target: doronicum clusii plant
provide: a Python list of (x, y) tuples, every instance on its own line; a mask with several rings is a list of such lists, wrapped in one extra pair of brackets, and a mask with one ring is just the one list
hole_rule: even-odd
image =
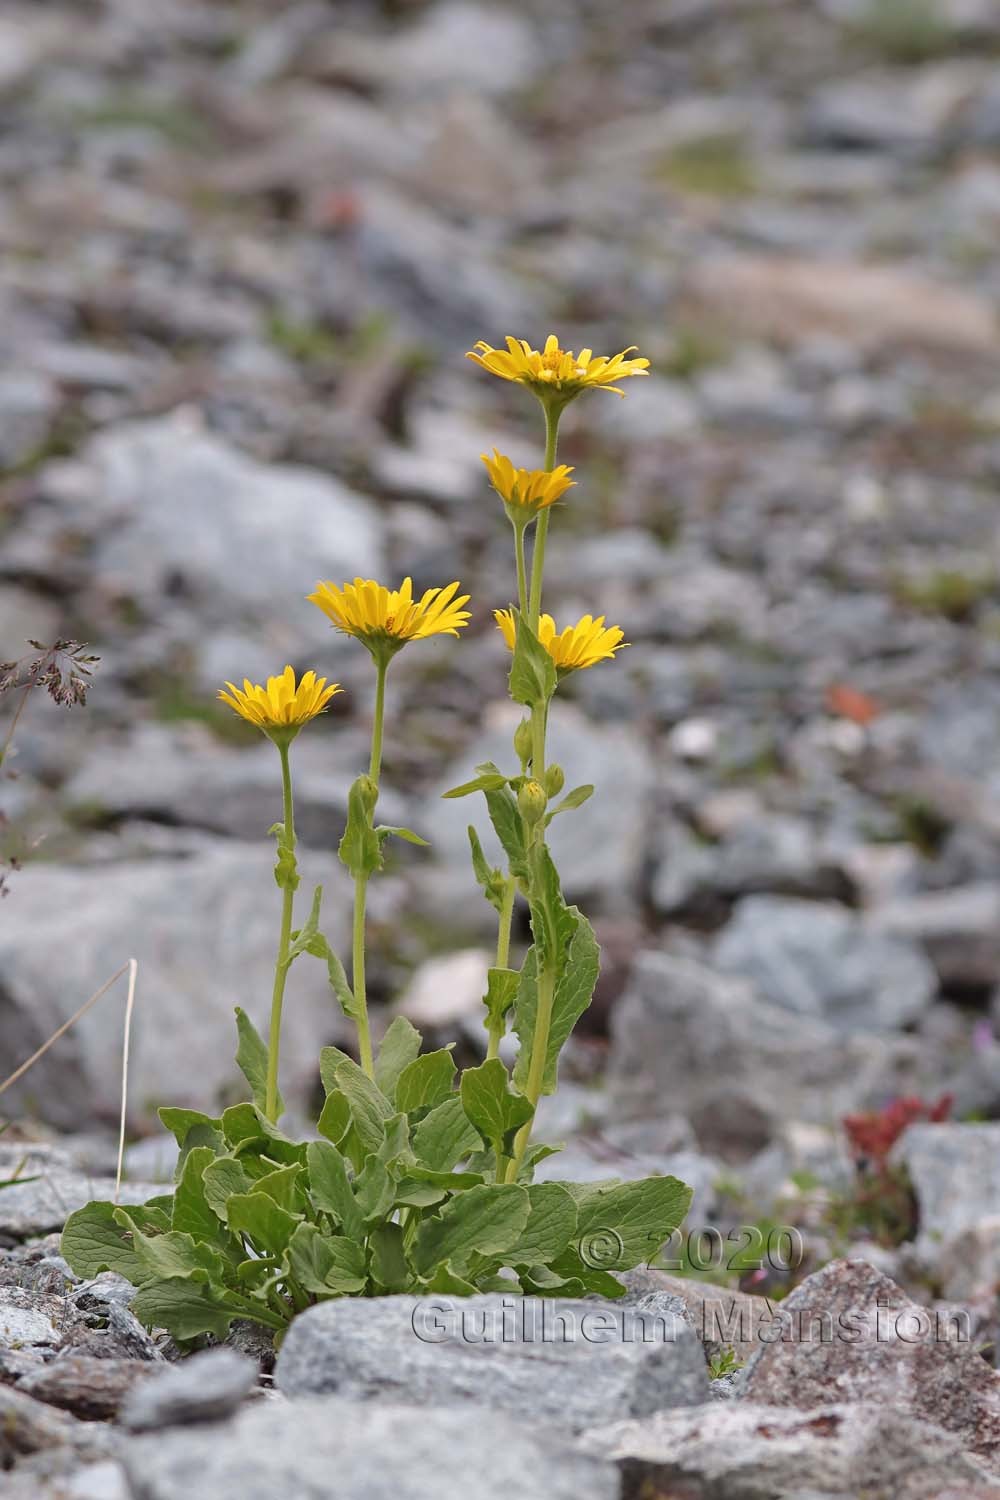
[[(551, 335), (541, 352), (511, 338), (503, 350), (480, 343), (468, 356), (488, 372), (526, 387), (540, 402), (546, 436), (542, 468), (518, 469), (498, 450), (482, 459), (513, 528), (516, 600), (494, 614), (511, 656), (508, 690), (525, 712), (514, 736), (511, 769), (487, 763), (447, 797), (481, 795), (504, 858), (492, 867), (474, 827), (469, 828), (473, 873), (497, 915), (496, 958), (484, 997), (485, 1059), (458, 1075), (450, 1046), (426, 1052), (413, 1025), (397, 1016), (376, 1046), (368, 1014), (365, 979), (366, 895), (392, 836), (423, 843), (416, 833), (376, 823), (389, 667), (403, 647), (435, 635), (458, 635), (471, 617), (457, 581), (414, 598), (410, 579), (394, 590), (372, 580), (319, 583), (309, 598), (337, 630), (362, 643), (376, 671), (370, 764), (351, 787), (339, 857), (354, 879), (354, 917), (350, 975), (320, 929), (322, 889), (315, 890), (304, 922), (296, 926), (297, 865), (292, 774), (293, 740), (341, 689), (308, 671), (297, 683), (291, 666), (264, 686), (227, 684), (222, 701), (274, 741), (280, 761), (284, 816), (273, 827), (281, 916), (268, 1040), (237, 1009), (238, 1061), (251, 1096), (216, 1116), (176, 1107), (159, 1112), (180, 1146), (174, 1190), (135, 1208), (95, 1201), (70, 1217), (63, 1234), (62, 1253), (81, 1277), (112, 1269), (135, 1283), (133, 1310), (147, 1325), (166, 1328), (179, 1340), (226, 1334), (233, 1319), (251, 1319), (280, 1335), (297, 1312), (318, 1301), (348, 1295), (514, 1291), (561, 1296), (622, 1295), (619, 1273), (651, 1258), (685, 1218), (691, 1191), (674, 1177), (588, 1183), (532, 1180), (538, 1163), (559, 1148), (531, 1139), (539, 1099), (556, 1088), (559, 1053), (592, 997), (599, 970), (599, 950), (587, 917), (566, 901), (546, 837), (552, 820), (585, 805), (593, 787), (564, 788), (564, 772), (545, 755), (549, 705), (566, 676), (612, 661), (625, 644), (621, 630), (590, 614), (561, 628), (541, 609), (549, 518), (573, 485), (570, 468), (555, 465), (559, 423), (566, 406), (591, 388), (623, 394), (617, 382), (647, 373), (647, 360), (565, 351)], [(325, 963), (334, 997), (356, 1028), (358, 1060), (334, 1046), (320, 1050), (319, 1071), (325, 1095), (313, 1140), (293, 1140), (279, 1128), (284, 1108), (278, 1085), (282, 1004), (289, 970), (303, 955)], [(511, 925), (517, 897), (527, 903), (532, 942), (518, 967), (511, 959)], [(501, 1057), (508, 1032), (517, 1042), (512, 1068)]]

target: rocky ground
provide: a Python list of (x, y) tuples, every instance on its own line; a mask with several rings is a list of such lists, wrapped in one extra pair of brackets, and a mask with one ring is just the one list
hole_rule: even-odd
[[(667, 1247), (694, 1330), (706, 1332), (690, 1272), (728, 1289), (868, 1309), (887, 1296), (966, 1311), (973, 1348), (919, 1340), (912, 1368), (873, 1347), (845, 1374), (845, 1348), (777, 1343), (706, 1338), (709, 1358), (753, 1356), (735, 1378), (651, 1372), (617, 1353), (591, 1408), (535, 1432), (499, 1387), (481, 1427), (423, 1366), (413, 1377), (433, 1411), (416, 1422), (389, 1378), (402, 1334), (387, 1323), (372, 1370), (328, 1388), (281, 1380), (226, 1425), (176, 1437), (169, 1392), (156, 1419), (103, 1424), (154, 1389), (165, 1351), (130, 1321), (119, 1289), (73, 1287), (48, 1237), (113, 1169), (122, 1002), (109, 995), (2, 1102), (19, 1126), (0, 1173), (38, 1179), (0, 1190), (0, 1404), (11, 1495), (141, 1500), (191, 1493), (190, 1464), (208, 1465), (204, 1493), (274, 1494), (262, 1455), (280, 1453), (309, 1497), (337, 1454), (347, 1496), (377, 1494), (365, 1456), (392, 1430), (431, 1495), (438, 1442), (460, 1476), (483, 1433), (508, 1458), (489, 1482), (528, 1495), (856, 1493), (860, 1474), (887, 1496), (994, 1493), (997, 1398), (991, 1360), (1000, 1256), (1000, 930), (1000, 553), (994, 509), (999, 467), (1000, 10), (989, 0), (530, 0), (368, 0), (11, 0), (0, 16), (0, 657), (62, 634), (89, 641), (102, 659), (85, 709), (31, 700), (2, 789), (9, 894), (0, 907), (0, 1074), (24, 1058), (132, 953), (141, 962), (130, 1099), (132, 1193), (171, 1174), (154, 1109), (234, 1097), (232, 1005), (265, 1012), (277, 922), (266, 828), (280, 812), (275, 757), (212, 700), (222, 679), (314, 665), (347, 689), (294, 748), (303, 876), (324, 883), (327, 936), (344, 950), (348, 892), (334, 856), (350, 781), (363, 764), (372, 685), (368, 659), (303, 601), (318, 577), (412, 575), (420, 588), (461, 578), (476, 610), (466, 637), (414, 646), (393, 668), (383, 813), (431, 838), (431, 851), (406, 849), (372, 891), (374, 998), (475, 1055), (493, 921), (466, 868), (469, 804), (438, 801), (480, 759), (508, 757), (505, 654), (489, 613), (511, 597), (509, 533), (477, 458), (495, 444), (528, 464), (540, 453), (532, 403), (461, 359), (474, 340), (514, 333), (613, 351), (635, 342), (654, 365), (623, 401), (592, 395), (566, 417), (561, 455), (581, 480), (552, 526), (549, 598), (556, 616), (604, 611), (633, 644), (620, 659), (569, 682), (551, 736), (570, 783), (595, 782), (595, 799), (552, 831), (568, 892), (592, 915), (606, 954), (600, 993), (543, 1127), (569, 1144), (554, 1173), (593, 1177), (675, 1171), (696, 1189), (689, 1225), (725, 1240)], [(297, 965), (290, 984), (282, 1086), (305, 1119), (320, 1043), (345, 1039), (320, 966)], [(800, 1250), (728, 1264), (744, 1223), (762, 1239), (790, 1224)], [(247, 1388), (246, 1365), (194, 1383), (197, 1392), (232, 1379), (234, 1409)], [(336, 1352), (345, 1335), (316, 1316), (315, 1338)]]

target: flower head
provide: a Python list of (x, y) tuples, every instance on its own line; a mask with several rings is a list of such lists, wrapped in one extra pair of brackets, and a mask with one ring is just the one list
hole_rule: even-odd
[[(539, 619), (538, 638), (551, 657), (560, 675), (579, 669), (589, 668), (601, 661), (613, 659), (616, 651), (629, 644), (623, 640), (623, 631), (617, 627), (605, 627), (603, 616), (596, 618), (586, 614), (574, 625), (568, 626), (558, 633), (553, 618), (547, 614), (542, 614)], [(516, 621), (513, 609), (494, 611), (495, 619), (509, 649), (514, 651), (516, 636)]]
[(513, 521), (523, 521), (554, 504), (576, 482), (569, 479), (574, 469), (562, 464), (552, 471), (517, 469), (507, 456), (494, 449), (492, 458), (485, 454), (481, 455), (492, 486), (504, 503)]
[(534, 350), (526, 341), (507, 336), (505, 349), (496, 349), (480, 340), (466, 356), (498, 377), (528, 386), (543, 400), (555, 400), (563, 405), (587, 388), (605, 389), (621, 396), (625, 394), (615, 383), (622, 378), (648, 374), (649, 361), (644, 358), (630, 359), (631, 347), (614, 356), (594, 356), (592, 350), (583, 348), (578, 355), (562, 349), (555, 334), (549, 334), (542, 351)]
[(338, 630), (362, 641), (375, 656), (391, 656), (409, 641), (440, 634), (456, 635), (471, 617), (463, 607), (468, 601), (469, 595), (455, 597), (460, 584), (456, 581), (443, 588), (428, 589), (418, 600), (414, 601), (411, 578), (406, 577), (398, 590), (391, 590), (373, 580), (356, 579), (341, 586), (321, 581), (308, 599), (318, 607)]
[(307, 671), (296, 686), (294, 669), (288, 664), (280, 676), (269, 678), (265, 687), (245, 679), (242, 690), (229, 681), (225, 684), (229, 692), (220, 690), (218, 697), (249, 723), (273, 737), (291, 739), (305, 723), (323, 712), (334, 695), (342, 691), (339, 685), (317, 677), (314, 671)]

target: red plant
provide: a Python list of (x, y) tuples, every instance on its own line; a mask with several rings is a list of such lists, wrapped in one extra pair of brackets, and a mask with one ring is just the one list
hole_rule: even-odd
[(845, 1116), (843, 1122), (855, 1159), (865, 1159), (877, 1165), (884, 1163), (893, 1147), (906, 1128), (917, 1122), (940, 1123), (949, 1117), (953, 1101), (952, 1095), (944, 1094), (933, 1104), (929, 1104), (917, 1096), (904, 1096), (893, 1100), (880, 1110)]

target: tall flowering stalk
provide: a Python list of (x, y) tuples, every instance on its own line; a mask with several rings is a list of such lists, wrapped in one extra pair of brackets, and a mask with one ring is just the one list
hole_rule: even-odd
[[(501, 785), (483, 785), (492, 820), (510, 861), (498, 903), (494, 884), (483, 880), (481, 848), (472, 830), (473, 856), (484, 890), (500, 911), (496, 966), (487, 998), (488, 1061), (497, 1057), (509, 1010), (513, 1009), (521, 1045), (514, 1080), (529, 1108), (508, 1160), (497, 1163), (497, 1179), (515, 1183), (525, 1160), (534, 1115), (541, 1093), (555, 1087), (555, 1062), (563, 1040), (553, 1028), (559, 984), (574, 985), (588, 1004), (597, 972), (597, 951), (589, 925), (575, 908), (566, 908), (544, 834), (552, 815), (548, 801), (563, 790), (562, 768), (546, 764), (546, 734), (549, 702), (565, 674), (612, 658), (624, 643), (622, 631), (588, 615), (558, 634), (552, 617), (542, 613), (546, 545), (552, 508), (573, 484), (571, 467), (556, 465), (560, 417), (567, 406), (588, 388), (624, 395), (616, 381), (648, 373), (648, 360), (630, 358), (632, 349), (611, 357), (564, 350), (552, 334), (540, 351), (510, 336), (501, 350), (480, 341), (467, 356), (491, 374), (526, 387), (541, 403), (545, 433), (543, 465), (537, 472), (518, 469), (496, 449), (482, 461), (514, 527), (519, 607), (494, 612), (497, 624), (513, 654), (510, 695), (530, 710), (515, 739), (522, 775)], [(529, 902), (534, 942), (520, 977), (508, 969), (514, 891), (519, 882)], [(521, 829), (511, 836), (509, 808), (502, 799), (515, 791)], [(535, 524), (529, 587), (527, 580), (524, 537)], [(579, 787), (557, 810), (580, 805), (592, 789)]]
[(229, 681), (217, 696), (245, 720), (263, 732), (277, 747), (281, 763), (283, 819), (271, 827), (279, 846), (274, 878), (283, 893), (280, 933), (272, 996), (264, 1085), (264, 1113), (274, 1123), (282, 1113), (278, 1085), (281, 1021), (285, 986), (291, 959), (294, 896), (299, 884), (296, 862), (293, 794), (289, 758), (290, 746), (303, 726), (325, 710), (333, 696), (342, 691), (338, 684), (331, 684), (311, 671), (305, 673), (297, 686), (293, 669), (289, 664), (280, 676), (269, 678), (265, 687), (245, 679), (242, 690)]
[(384, 729), (386, 677), (391, 660), (408, 642), (441, 634), (455, 635), (468, 623), (469, 613), (463, 608), (470, 596), (458, 594), (459, 583), (427, 590), (418, 601), (413, 598), (411, 578), (405, 578), (399, 589), (391, 590), (373, 580), (357, 579), (342, 586), (322, 581), (307, 599), (322, 611), (337, 630), (360, 641), (368, 650), (376, 667), (376, 686), (369, 768), (350, 788), (347, 825), (338, 854), (353, 876), (355, 889), (352, 950), (353, 1015), (357, 1025), (361, 1065), (368, 1078), (374, 1079), (374, 1059), (367, 1002), (365, 963), (365, 929), (368, 880), (382, 864), (382, 844), (390, 833), (419, 844), (425, 842), (408, 829), (374, 827), (374, 811), (378, 799)]
[[(586, 917), (565, 902), (546, 838), (553, 817), (583, 805), (593, 788), (563, 790), (564, 772), (545, 758), (548, 705), (566, 675), (613, 659), (624, 644), (621, 630), (590, 614), (560, 627), (542, 610), (546, 535), (553, 510), (573, 486), (572, 469), (556, 464), (559, 416), (586, 389), (621, 390), (614, 382), (645, 372), (646, 360), (567, 352), (550, 336), (541, 352), (510, 338), (504, 351), (480, 343), (471, 356), (488, 371), (529, 388), (541, 402), (545, 425), (544, 467), (520, 470), (495, 449), (483, 462), (513, 526), (517, 603), (494, 613), (511, 655), (509, 692), (526, 711), (514, 737), (515, 774), (488, 763), (450, 797), (482, 791), (506, 864), (492, 869), (475, 830), (469, 828), (474, 872), (498, 916), (497, 950), (485, 997), (488, 1043), (485, 1061), (458, 1074), (449, 1046), (427, 1052), (410, 1022), (397, 1016), (375, 1047), (368, 1010), (365, 965), (367, 887), (390, 834), (422, 844), (410, 830), (377, 825), (388, 668), (408, 642), (462, 631), (470, 617), (457, 582), (415, 598), (409, 578), (393, 590), (373, 580), (319, 584), (309, 598), (339, 631), (363, 643), (376, 668), (369, 768), (352, 783), (339, 857), (354, 878), (351, 979), (319, 927), (321, 888), (302, 927), (293, 927), (297, 875), (289, 746), (304, 724), (323, 711), (338, 688), (308, 672), (297, 684), (291, 666), (264, 686), (228, 684), (222, 700), (276, 743), (281, 761), (284, 819), (275, 826), (281, 920), (267, 1044), (238, 1009), (238, 1060), (253, 1097), (212, 1116), (187, 1108), (160, 1111), (181, 1148), (176, 1189), (137, 1208), (96, 1201), (70, 1216), (62, 1238), (63, 1255), (81, 1278), (115, 1269), (137, 1287), (131, 1306), (146, 1325), (167, 1328), (178, 1339), (225, 1336), (234, 1318), (249, 1318), (278, 1334), (308, 1304), (334, 1297), (407, 1292), (457, 1296), (489, 1291), (618, 1297), (626, 1290), (616, 1274), (650, 1259), (684, 1219), (691, 1191), (673, 1177), (593, 1184), (533, 1182), (534, 1164), (553, 1150), (529, 1139), (540, 1097), (555, 1088), (559, 1052), (594, 993), (598, 948)], [(293, 1141), (276, 1128), (283, 1109), (278, 1083), (282, 1005), (289, 966), (303, 952), (324, 961), (336, 1000), (356, 1025), (360, 1062), (335, 1046), (321, 1048), (318, 1067), (326, 1098), (310, 1140)], [(528, 903), (533, 940), (518, 970), (511, 966), (511, 919), (518, 891)], [(499, 1055), (509, 1028), (520, 1044), (512, 1072)]]

